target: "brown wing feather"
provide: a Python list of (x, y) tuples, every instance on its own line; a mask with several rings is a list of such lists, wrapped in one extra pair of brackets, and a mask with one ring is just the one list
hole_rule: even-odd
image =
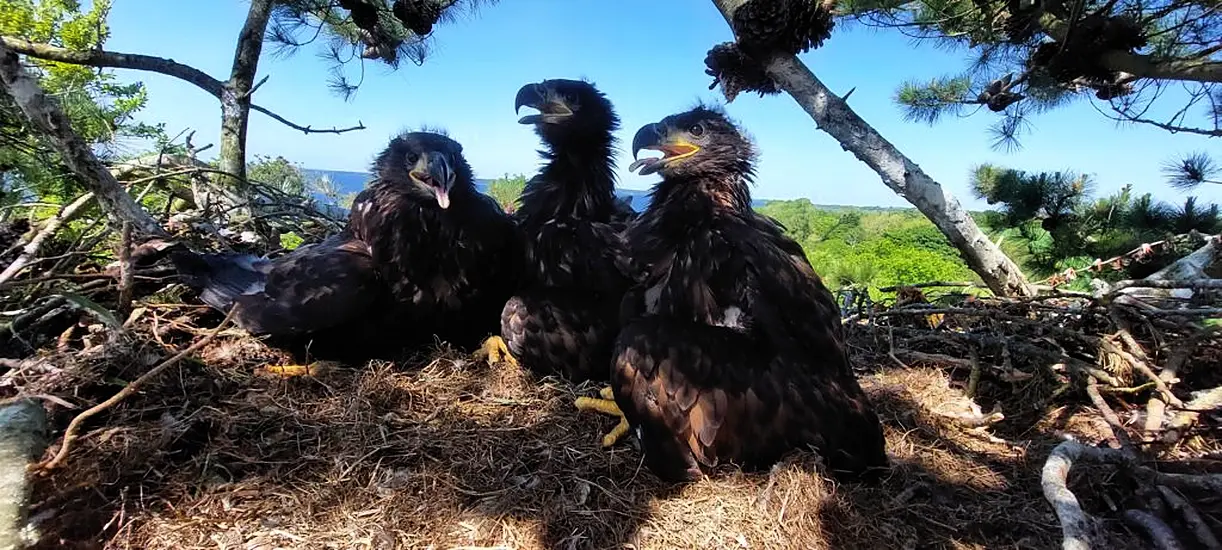
[(617, 341), (611, 382), (619, 405), (632, 425), (637, 426), (651, 469), (667, 480), (690, 480), (721, 463), (732, 462), (749, 469), (768, 467), (791, 449), (812, 447), (828, 454), (823, 457), (833, 470), (856, 474), (887, 464), (878, 420), (854, 381), (811, 370), (800, 362), (776, 355), (742, 332), (724, 328), (646, 316), (623, 328)]
[(367, 247), (361, 242), (339, 236), (334, 236), (318, 244), (295, 252), (276, 261), (270, 270), (263, 292), (239, 296), (235, 301), (243, 307), (238, 313), (240, 325), (255, 333), (285, 335), (323, 330), (348, 323), (367, 314), (380, 295), (380, 285)]

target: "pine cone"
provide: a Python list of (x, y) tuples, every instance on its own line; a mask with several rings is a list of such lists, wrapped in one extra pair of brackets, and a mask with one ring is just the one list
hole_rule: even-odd
[(356, 26), (372, 33), (378, 22), (378, 12), (376, 7), (361, 0), (339, 0), (340, 7), (349, 10), (353, 21)]
[(435, 2), (428, 0), (396, 0), (392, 8), (393, 14), (409, 29), (418, 36), (424, 36), (430, 33), (434, 24), (439, 20), (442, 10), (441, 6)]
[(754, 91), (762, 96), (780, 93), (776, 83), (766, 74), (761, 64), (747, 55), (733, 42), (726, 42), (715, 46), (709, 50), (705, 58), (706, 74), (715, 77), (708, 89), (712, 89), (720, 83), (723, 94), (728, 102), (732, 102), (741, 91)]
[(822, 3), (811, 0), (750, 0), (738, 8), (733, 15), (733, 26), (740, 45), (744, 50), (754, 55), (776, 52), (798, 54), (820, 46), (829, 37), (834, 24), (831, 14)]

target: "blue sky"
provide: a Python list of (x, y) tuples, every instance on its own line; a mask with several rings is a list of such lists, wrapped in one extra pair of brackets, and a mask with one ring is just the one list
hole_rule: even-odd
[[(732, 38), (728, 27), (709, 0), (506, 0), (434, 29), (433, 54), (422, 67), (407, 63), (397, 71), (367, 61), (363, 86), (349, 102), (333, 95), (326, 86), (327, 66), (317, 46), (307, 46), (290, 58), (276, 57), (265, 47), (258, 76), (271, 76), (254, 99), (297, 123), (326, 127), (364, 123), (368, 129), (341, 135), (305, 135), (253, 112), (248, 140), (250, 153), (284, 156), (309, 168), (362, 171), (396, 131), (426, 124), (445, 127), (463, 146), (478, 178), (536, 171), (538, 140), (527, 126), (518, 125), (512, 108), (515, 91), (526, 82), (558, 77), (591, 79), (614, 102), (623, 122), (620, 147), (642, 125), (691, 106), (698, 99), (725, 103), (718, 90), (710, 91), (702, 60), (709, 47)], [(1127, 183), (1171, 202), (1182, 202), (1184, 194), (1165, 186), (1158, 169), (1168, 157), (1199, 150), (1222, 153), (1218, 141), (1145, 127), (1117, 126), (1084, 100), (1038, 118), (1019, 152), (992, 151), (987, 127), (997, 119), (990, 113), (947, 119), (934, 126), (904, 121), (892, 95), (904, 79), (927, 79), (962, 69), (966, 52), (950, 53), (925, 45), (919, 46), (894, 31), (841, 27), (822, 48), (801, 57), (831, 89), (841, 94), (856, 86), (849, 105), (970, 208), (985, 207), (967, 191), (970, 166), (984, 161), (1030, 170), (1074, 169), (1094, 174), (1101, 190), (1114, 190)], [(762, 151), (754, 197), (764, 199), (807, 197), (819, 204), (907, 206), (867, 167), (820, 130), (790, 97), (742, 94), (726, 109), (754, 138)], [(112, 33), (107, 49), (171, 57), (223, 79), (228, 77), (235, 39), (249, 4), (241, 0), (198, 2), (154, 0), (115, 0), (110, 18)], [(118, 70), (121, 78), (144, 81), (151, 96), (142, 120), (166, 123), (171, 135), (187, 127), (196, 131), (196, 144), (216, 143), (220, 106), (211, 96), (185, 82), (155, 74)], [(620, 187), (639, 189), (650, 187), (657, 179), (627, 173), (631, 152), (620, 151)], [(1195, 194), (1222, 203), (1222, 188), (1207, 186)]]

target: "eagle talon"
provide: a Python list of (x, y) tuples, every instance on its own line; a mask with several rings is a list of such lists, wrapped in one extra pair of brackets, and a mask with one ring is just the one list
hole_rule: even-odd
[(302, 377), (306, 376), (315, 377), (328, 373), (336, 367), (336, 363), (331, 361), (316, 361), (311, 363), (303, 365), (299, 364), (291, 364), (275, 365), (269, 364), (256, 369), (255, 373), (259, 375), (285, 377)]
[(480, 349), (475, 352), (474, 357), (475, 360), (483, 360), (490, 366), (494, 366), (498, 363), (504, 362), (518, 368), (519, 363), (509, 350), (504, 340), (500, 336), (494, 335), (485, 340)]
[(606, 448), (614, 445), (622, 439), (630, 431), (630, 425), (615, 401), (612, 389), (608, 386), (600, 390), (600, 398), (584, 397), (578, 397), (575, 402), (576, 409), (594, 411), (618, 417), (620, 422), (602, 438), (602, 446)]

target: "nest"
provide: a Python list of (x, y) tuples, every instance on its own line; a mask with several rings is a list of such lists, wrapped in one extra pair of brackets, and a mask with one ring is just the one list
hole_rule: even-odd
[[(663, 484), (648, 471), (632, 443), (605, 450), (597, 443), (614, 419), (575, 411), (573, 400), (598, 388), (535, 376), (505, 365), (490, 368), (442, 345), (398, 365), (382, 363), (317, 371), (315, 376), (279, 377), (259, 368), (287, 357), (238, 331), (222, 332), (196, 356), (90, 422), (64, 467), (38, 479), (31, 509), (41, 535), (40, 548), (206, 548), (429, 547), (600, 548), (632, 545), (637, 548), (1049, 548), (1061, 540), (1057, 521), (1037, 490), (1043, 461), (1064, 431), (1088, 441), (1107, 440), (1108, 423), (1092, 409), (1064, 406), (1076, 400), (1055, 378), (1045, 378), (1025, 359), (1004, 360), (982, 351), (982, 364), (999, 364), (974, 383), (955, 344), (920, 338), (956, 324), (967, 334), (1006, 334), (1009, 322), (946, 313), (932, 329), (925, 314), (913, 325), (897, 314), (848, 327), (862, 383), (884, 422), (893, 471), (878, 487), (833, 483), (820, 473), (819, 457), (796, 451), (768, 472), (744, 473), (727, 468), (709, 480), (683, 485)], [(3, 377), (8, 393), (48, 395), (78, 408), (101, 401), (116, 391), (114, 380), (132, 380), (201, 334), (218, 316), (205, 309), (149, 311), (123, 337), (86, 347), (84, 336), (61, 339), (62, 349), (28, 359), (28, 365)], [(1104, 534), (1115, 549), (1143, 547), (1108, 510), (1135, 498), (1110, 468), (1081, 467), (1070, 482), (1088, 510), (1105, 518)], [(77, 411), (52, 404), (53, 422), (60, 430)], [(983, 421), (979, 403), (1006, 413), (1000, 422)], [(1017, 315), (1012, 311), (985, 305), (991, 315)], [(1071, 325), (1059, 325), (1090, 332), (1093, 320)], [(1197, 355), (1204, 365), (1215, 352), (1209, 347)], [(912, 297), (909, 307), (937, 305)]]
[[(711, 480), (670, 487), (653, 478), (631, 445), (604, 451), (597, 441), (612, 419), (576, 412), (572, 400), (596, 389), (533, 376), (505, 366), (489, 368), (443, 348), (419, 359), (409, 370), (378, 362), (359, 369), (340, 368), (317, 377), (283, 378), (254, 375), (255, 367), (280, 357), (246, 336), (219, 336), (194, 365), (185, 365), (95, 420), (64, 468), (38, 480), (31, 515), (42, 515), (40, 548), (206, 548), (429, 547), (601, 548), (631, 544), (638, 548), (867, 548), (889, 547), (1022, 548), (1055, 546), (1060, 534), (1038, 494), (1032, 492), (1049, 440), (1024, 449), (965, 430), (948, 412), (970, 409), (970, 404), (939, 368), (883, 370), (862, 379), (884, 420), (895, 471), (880, 487), (835, 485), (819, 473), (818, 458), (798, 451), (768, 472), (749, 474), (728, 470)], [(107, 377), (131, 378), (151, 361), (131, 361), (136, 346), (106, 362), (99, 356), (73, 365), (69, 357), (46, 357), (45, 365), (64, 365), (56, 382), (39, 384), (39, 389), (87, 404), (107, 393)], [(55, 418), (61, 427), (72, 412), (60, 409)]]
[[(136, 380), (147, 380), (138, 390), (86, 421), (60, 467), (36, 478), (29, 512), (40, 548), (407, 548), (501, 547), (525, 548), (1051, 548), (1061, 540), (1060, 524), (1039, 489), (1044, 462), (1066, 433), (1086, 442), (1141, 441), (1146, 460), (1162, 471), (1217, 472), (1222, 417), (1196, 412), (1190, 422), (1171, 409), (1156, 423), (1150, 405), (1165, 396), (1149, 377), (1168, 370), (1175, 373), (1174, 397), (1189, 403), (1195, 390), (1222, 386), (1222, 346), (1214, 334), (1195, 325), (1193, 311), (1155, 314), (1084, 296), (1007, 300), (950, 295), (929, 299), (916, 287), (904, 288), (902, 307), (858, 307), (845, 322), (848, 346), (864, 387), (883, 421), (893, 471), (878, 485), (836, 484), (822, 474), (819, 457), (796, 450), (768, 472), (744, 473), (729, 467), (698, 483), (672, 485), (654, 478), (631, 442), (606, 450), (598, 444), (615, 419), (576, 411), (573, 401), (598, 389), (542, 377), (504, 365), (489, 367), (441, 344), (400, 362), (296, 369), (309, 375), (285, 377), (266, 367), (288, 361), (288, 356), (237, 330), (215, 331), (221, 316), (208, 308), (186, 302), (151, 275), (129, 290), (138, 296), (120, 331), (97, 322), (98, 313), (62, 303), (64, 285), (110, 311), (123, 311), (113, 273), (73, 274), (87, 278), (50, 279), (8, 289), (29, 312), (8, 328), (0, 397), (35, 396), (47, 403), (56, 439), (82, 410), (103, 402)], [(1154, 509), (1140, 482), (1109, 465), (1081, 465), (1074, 468), (1067, 487), (1100, 522), (1101, 546), (1123, 549), (1150, 546), (1121, 522), (1124, 510)], [(1214, 493), (1184, 494), (1216, 532), (1222, 525), (1222, 504)], [(188, 360), (161, 371), (165, 359), (210, 337)], [(1200, 292), (1192, 307), (1219, 299)], [(1158, 514), (1184, 533), (1172, 512)], [(47, 292), (11, 292), (48, 284)]]

